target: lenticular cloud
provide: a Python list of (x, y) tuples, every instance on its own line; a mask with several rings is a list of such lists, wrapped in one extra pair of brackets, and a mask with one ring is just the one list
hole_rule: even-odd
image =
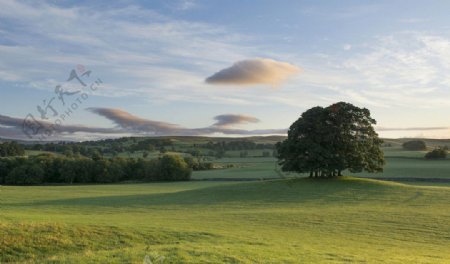
[(244, 60), (234, 63), (231, 67), (223, 69), (209, 77), (205, 81), (210, 84), (240, 85), (247, 85), (266, 84), (274, 86), (277, 86), (291, 76), (299, 72), (300, 68), (294, 65), (285, 62), (281, 62), (270, 59), (254, 59), (250, 60)]

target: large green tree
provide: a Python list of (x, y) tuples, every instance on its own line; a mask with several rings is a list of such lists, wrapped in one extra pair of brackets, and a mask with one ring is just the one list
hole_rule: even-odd
[(321, 107), (314, 107), (303, 113), (300, 118), (290, 126), (287, 139), (277, 144), (277, 148), (279, 163), (284, 171), (292, 171), (302, 173), (309, 173), (311, 177), (329, 177), (342, 175), (342, 171), (347, 170), (354, 172), (366, 171), (371, 172), (379, 172), (383, 171), (384, 159), (381, 147), (382, 141), (378, 136), (373, 127), (376, 122), (370, 115), (370, 111), (365, 108), (360, 108), (346, 102), (339, 102), (325, 108)]

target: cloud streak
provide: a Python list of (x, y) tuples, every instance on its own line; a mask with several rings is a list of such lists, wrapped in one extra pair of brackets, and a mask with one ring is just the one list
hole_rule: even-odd
[(225, 115), (219, 115), (214, 117), (214, 120), (218, 121), (212, 126), (221, 127), (228, 127), (234, 125), (249, 123), (256, 123), (260, 122), (260, 120), (254, 117), (245, 115), (227, 114), (223, 114)]
[[(167, 16), (138, 4), (120, 3), (95, 8), (96, 4), (84, 3), (71, 7), (48, 1), (43, 1), (34, 3), (22, 1), (0, 0), (1, 4), (0, 16), (8, 26), (0, 29), (0, 82), (19, 83), (23, 86), (48, 91), (53, 84), (48, 81), (50, 77), (59, 80), (67, 78), (61, 69), (70, 69), (75, 64), (87, 65), (109, 82), (105, 89), (97, 91), (97, 95), (108, 97), (134, 96), (154, 102), (191, 101), (201, 102), (210, 101), (211, 96), (215, 96), (216, 101), (228, 102), (230, 97), (225, 92), (211, 89), (208, 94), (204, 93), (205, 89), (204, 78), (211, 69), (217, 68), (230, 60), (257, 56), (258, 51), (245, 48), (242, 44), (248, 43), (248, 37), (237, 34), (219, 25), (183, 20)], [(190, 8), (195, 1), (178, 1), (183, 9)]]
[(88, 108), (87, 110), (93, 113), (97, 114), (106, 118), (112, 121), (121, 128), (132, 131), (140, 131), (153, 132), (156, 134), (160, 133), (163, 134), (172, 131), (176, 131), (182, 128), (176, 125), (164, 122), (149, 120), (140, 118), (120, 109), (102, 108)]
[[(253, 116), (234, 114), (225, 114), (216, 116), (213, 118), (216, 122), (207, 127), (199, 128), (188, 128), (178, 125), (166, 122), (142, 118), (131, 114), (121, 109), (105, 108), (89, 108), (86, 110), (110, 120), (117, 126), (110, 128), (92, 127), (80, 125), (62, 125), (56, 126), (49, 122), (45, 122), (41, 121), (42, 129), (52, 131), (52, 135), (45, 138), (45, 140), (78, 140), (81, 134), (85, 138), (94, 139), (115, 137), (132, 135), (149, 136), (197, 136), (218, 134), (247, 136), (256, 135), (283, 135), (287, 133), (287, 129), (264, 129), (248, 130), (235, 128), (235, 126), (252, 123), (257, 123), (261, 121)], [(25, 140), (29, 139), (22, 131), (24, 119), (0, 115), (0, 137)], [(400, 131), (441, 131), (450, 130), (450, 127), (376, 127), (376, 130), (381, 132)]]
[(206, 79), (205, 82), (211, 84), (236, 85), (254, 85), (263, 84), (277, 86), (291, 76), (298, 73), (301, 69), (296, 66), (285, 62), (276, 61), (271, 59), (266, 59), (252, 59), (239, 61), (235, 63), (230, 67), (221, 70)]
[[(78, 132), (97, 133), (108, 134), (122, 132), (114, 129), (107, 128), (103, 128), (91, 127), (80, 125), (56, 125), (49, 122), (39, 121), (39, 123), (42, 127), (42, 129), (51, 130), (55, 130), (56, 133), (73, 133)], [(7, 127), (22, 128), (24, 123), (24, 119), (20, 118), (16, 118), (3, 115), (0, 115), (0, 125)]]
[(89, 108), (88, 111), (104, 117), (112, 121), (119, 127), (129, 132), (155, 136), (180, 135), (184, 136), (220, 134), (233, 135), (254, 135), (277, 134), (285, 134), (288, 129), (272, 129), (250, 130), (232, 128), (233, 126), (242, 124), (259, 122), (259, 119), (248, 115), (228, 114), (220, 115), (213, 117), (217, 122), (208, 127), (200, 128), (188, 128), (165, 122), (141, 118), (119, 109), (103, 108)]
[[(48, 122), (39, 122), (43, 130), (52, 131), (52, 134), (46, 137), (45, 140), (72, 140), (76, 138), (75, 133), (84, 133), (84, 137), (97, 138), (132, 135), (151, 136), (194, 136), (220, 134), (231, 135), (257, 135), (280, 134), (286, 134), (287, 129), (265, 129), (253, 130), (237, 129), (232, 126), (244, 124), (260, 122), (257, 118), (246, 115), (229, 114), (219, 115), (214, 117), (215, 123), (210, 126), (202, 128), (188, 128), (166, 122), (140, 118), (120, 109), (104, 108), (89, 108), (86, 110), (110, 120), (117, 126), (112, 128), (107, 128), (91, 127), (79, 125), (61, 125), (57, 126)], [(22, 130), (24, 119), (0, 115), (0, 137), (19, 139), (28, 139)]]

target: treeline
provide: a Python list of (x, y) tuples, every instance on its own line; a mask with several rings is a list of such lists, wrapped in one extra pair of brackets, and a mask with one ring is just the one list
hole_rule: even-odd
[[(446, 159), (448, 154), (448, 147), (446, 146), (438, 146), (433, 149), (425, 154), (424, 158), (429, 160), (442, 159)], [(427, 150), (427, 147), (425, 142), (421, 140), (411, 140), (413, 141), (408, 141), (403, 143), (402, 146), (405, 150), (416, 151), (420, 151)]]
[(268, 144), (256, 143), (252, 141), (244, 140), (239, 140), (237, 141), (223, 141), (215, 142), (209, 141), (208, 143), (204, 144), (194, 144), (194, 147), (197, 147), (204, 148), (216, 151), (231, 151), (242, 150), (269, 149), (273, 149), (275, 148), (274, 144)]
[(26, 146), (27, 149), (34, 150), (54, 152), (63, 154), (67, 156), (75, 155), (80, 155), (88, 157), (92, 156), (94, 152), (99, 152), (102, 154), (109, 154), (114, 155), (118, 153), (124, 152), (147, 151), (151, 151), (158, 150), (165, 153), (165, 148), (173, 145), (172, 140), (165, 138), (146, 139), (142, 140), (137, 138), (121, 138), (119, 139), (107, 139), (95, 141), (75, 142), (66, 142), (39, 144)]
[(22, 146), (15, 142), (3, 142), (5, 143), (0, 143), (0, 157), (17, 156), (23, 156), (25, 153), (24, 149)]
[(214, 169), (214, 164), (210, 162), (203, 162), (198, 159), (199, 158), (195, 158), (188, 156), (183, 158), (185, 159), (184, 160), (192, 170), (196, 171), (205, 170), (210, 170)]
[(92, 159), (83, 157), (74, 158), (58, 157), (51, 155), (40, 155), (27, 158), (25, 157), (18, 157), (0, 158), (0, 184), (25, 185), (56, 183), (64, 183), (68, 184), (77, 183), (109, 183), (129, 181), (141, 181), (145, 182), (154, 181), (185, 181), (190, 179), (192, 169), (188, 163), (181, 156), (171, 155), (165, 155), (158, 159), (150, 160), (118, 158), (119, 157), (109, 159), (97, 158)]
[(89, 146), (84, 143), (68, 143), (62, 142), (60, 143), (54, 143), (38, 144), (25, 146), (28, 150), (45, 151), (59, 153), (70, 157), (74, 155), (77, 156), (83, 155), (81, 156), (91, 157), (94, 153), (98, 152), (103, 153), (103, 148), (96, 146)]

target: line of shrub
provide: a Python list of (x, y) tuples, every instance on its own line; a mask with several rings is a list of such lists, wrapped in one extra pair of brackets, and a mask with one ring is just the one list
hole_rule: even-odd
[(30, 157), (16, 157), (0, 158), (0, 184), (23, 185), (28, 185), (54, 183), (64, 183), (68, 184), (77, 183), (110, 183), (128, 181), (184, 181), (190, 179), (192, 168), (186, 163), (184, 159), (176, 155), (165, 155), (157, 159), (151, 160), (119, 158), (119, 157), (109, 159), (97, 158), (92, 159), (83, 157), (70, 158), (64, 157), (58, 157), (51, 155), (39, 155)]
[(22, 156), (26, 153), (25, 152), (22, 146), (15, 142), (3, 142), (5, 143), (0, 143), (0, 157), (17, 156)]

